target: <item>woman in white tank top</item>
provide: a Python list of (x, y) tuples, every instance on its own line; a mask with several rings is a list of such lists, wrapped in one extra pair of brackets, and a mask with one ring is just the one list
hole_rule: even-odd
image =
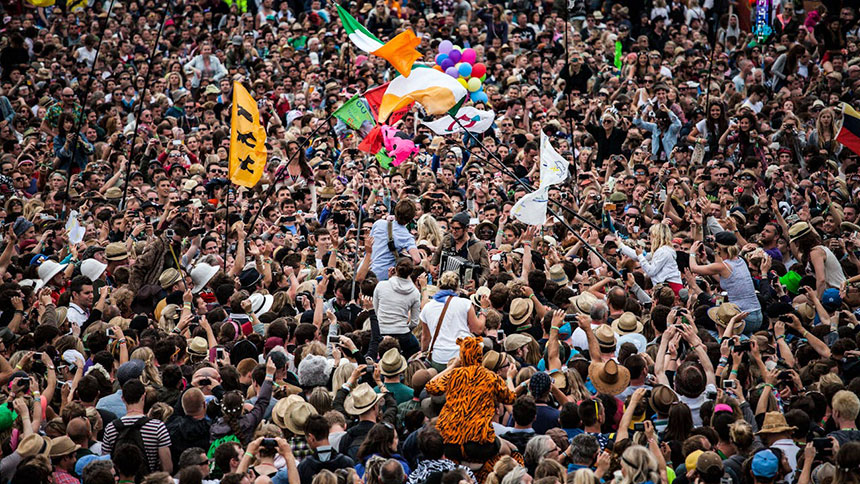
[(840, 288), (845, 279), (844, 273), (838, 260), (829, 248), (823, 245), (819, 236), (807, 222), (796, 222), (789, 230), (791, 246), (796, 258), (815, 276), (817, 284), (817, 293), (820, 298), (825, 289), (832, 288)]

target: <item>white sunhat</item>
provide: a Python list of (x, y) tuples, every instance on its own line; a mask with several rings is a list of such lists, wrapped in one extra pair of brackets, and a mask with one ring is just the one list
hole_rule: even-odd
[(192, 293), (197, 294), (205, 287), (212, 278), (218, 272), (219, 268), (203, 262), (201, 262), (191, 270), (190, 274), (193, 285)]
[(38, 274), (43, 286), (48, 284), (57, 274), (65, 269), (68, 264), (61, 264), (51, 260), (46, 260), (38, 267)]
[(90, 279), (93, 282), (99, 279), (106, 269), (107, 265), (96, 260), (91, 258), (86, 260), (82, 262), (80, 268), (82, 276), (83, 275)]
[(272, 295), (268, 294), (264, 295), (256, 292), (251, 294), (249, 298), (252, 306), (252, 310), (257, 317), (270, 310), (273, 304), (274, 298)]

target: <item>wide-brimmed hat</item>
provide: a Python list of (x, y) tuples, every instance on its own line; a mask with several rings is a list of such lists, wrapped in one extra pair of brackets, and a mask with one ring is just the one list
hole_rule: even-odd
[(607, 348), (615, 348), (617, 343), (616, 335), (614, 330), (610, 326), (606, 324), (601, 324), (598, 328), (594, 330), (594, 334), (599, 346)]
[(809, 223), (801, 221), (794, 224), (788, 229), (789, 237), (792, 242), (804, 236), (809, 233), (813, 230)]
[(504, 340), (504, 350), (509, 353), (515, 351), (525, 345), (531, 342), (533, 338), (526, 334), (515, 333), (507, 336)]
[[(735, 303), (723, 303), (716, 307), (710, 308), (707, 312), (708, 317), (720, 328), (724, 328), (728, 325), (732, 318), (741, 312), (740, 308)], [(737, 335), (742, 333), (745, 327), (745, 321), (741, 320), (732, 329), (733, 333)]]
[(20, 454), (22, 458), (26, 458), (37, 455), (50, 455), (52, 446), (52, 442), (50, 438), (41, 436), (37, 434), (30, 434), (21, 440), (16, 450)]
[(219, 267), (210, 265), (204, 262), (198, 264), (191, 270), (190, 275), (193, 285), (192, 293), (196, 294), (200, 292), (218, 271)]
[(279, 428), (286, 429), (286, 424), (285, 422), (289, 407), (297, 403), (304, 402), (301, 396), (294, 394), (278, 400), (274, 406), (271, 413), (272, 420)]
[(307, 421), (310, 416), (318, 414), (317, 410), (309, 403), (300, 399), (291, 401), (287, 406), (282, 421), (285, 428), (294, 434), (301, 435), (305, 435), (304, 428)]
[(352, 390), (345, 400), (344, 407), (347, 413), (351, 415), (360, 415), (372, 409), (383, 397), (381, 394), (377, 394), (367, 383), (361, 383)]
[(120, 242), (109, 243), (105, 248), (105, 259), (109, 261), (119, 261), (128, 259), (128, 254), (127, 249), (125, 244)]
[(480, 233), (481, 229), (489, 227), (494, 234), (497, 230), (497, 226), (492, 222), (488, 220), (484, 220), (479, 223), (475, 228), (475, 234)]
[(756, 433), (757, 435), (764, 434), (771, 434), (780, 433), (797, 430), (797, 427), (788, 425), (784, 413), (777, 411), (767, 412), (764, 419), (761, 429)]
[(531, 298), (516, 298), (511, 303), (509, 315), (512, 324), (517, 326), (526, 322), (531, 316), (534, 308), (534, 304)]
[(74, 443), (70, 437), (63, 435), (65, 436), (56, 437), (51, 440), (51, 448), (49, 454), (51, 458), (68, 455), (80, 449), (80, 445)]
[(569, 284), (569, 280), (565, 271), (562, 264), (555, 264), (550, 267), (549, 272), (549, 279), (554, 282), (562, 286)]
[(624, 312), (621, 316), (612, 322), (611, 327), (614, 331), (620, 335), (623, 335), (633, 333), (641, 333), (643, 326), (632, 312)]
[(473, 304), (478, 307), (481, 307), (481, 299), (484, 295), (489, 296), (491, 292), (490, 288), (486, 286), (482, 286), (477, 288), (476, 292), (470, 296), (470, 299)]
[(581, 314), (590, 315), (591, 307), (599, 300), (596, 296), (590, 292), (586, 291), (576, 296), (570, 297), (571, 307)]
[(588, 375), (595, 389), (600, 393), (605, 393), (611, 395), (616, 395), (620, 393), (629, 385), (630, 379), (630, 373), (628, 369), (619, 365), (613, 360), (609, 360), (604, 363), (591, 363), (588, 370)]
[(65, 269), (68, 264), (61, 264), (49, 259), (43, 262), (39, 267), (37, 271), (43, 285), (47, 285), (56, 275)]
[(380, 374), (384, 376), (395, 376), (404, 372), (407, 367), (407, 360), (402, 356), (397, 348), (391, 348), (385, 352), (379, 363), (380, 370)]
[(80, 268), (81, 274), (85, 276), (93, 282), (99, 279), (104, 272), (107, 267), (107, 264), (102, 263), (95, 259), (87, 259), (82, 262)]
[(673, 404), (677, 403), (679, 400), (677, 395), (670, 387), (663, 385), (658, 385), (652, 388), (649, 404), (658, 414), (666, 415)]
[(204, 337), (197, 336), (192, 338), (188, 345), (187, 350), (190, 353), (197, 356), (206, 356), (209, 350), (209, 346), (208, 342)]

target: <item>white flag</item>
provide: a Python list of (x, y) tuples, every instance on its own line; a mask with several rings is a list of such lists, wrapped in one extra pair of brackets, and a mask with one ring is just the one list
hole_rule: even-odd
[(81, 242), (85, 236), (86, 230), (85, 228), (81, 226), (78, 220), (78, 211), (73, 210), (70, 214), (65, 226), (70, 244), (77, 244)]
[(563, 158), (552, 146), (547, 135), (542, 130), (541, 134), (540, 155), (540, 188), (560, 183), (567, 179), (569, 173), (568, 166), (568, 161)]
[[(481, 133), (490, 128), (495, 119), (495, 113), (492, 111), (482, 111), (470, 106), (460, 108), (457, 114), (457, 118), (467, 131), (474, 133)], [(447, 115), (432, 121), (422, 121), (422, 124), (426, 125), (438, 135), (445, 135), (454, 133), (458, 133), (463, 131), (451, 115)]]
[(511, 214), (518, 220), (529, 225), (542, 225), (546, 220), (548, 197), (548, 187), (543, 187), (531, 193), (527, 194), (517, 201), (511, 210)]
[(569, 174), (567, 161), (551, 146), (548, 136), (542, 130), (541, 135), (540, 158), (540, 184), (538, 189), (517, 201), (511, 211), (514, 217), (524, 223), (531, 225), (542, 225), (546, 220), (549, 187), (561, 183), (567, 179)]

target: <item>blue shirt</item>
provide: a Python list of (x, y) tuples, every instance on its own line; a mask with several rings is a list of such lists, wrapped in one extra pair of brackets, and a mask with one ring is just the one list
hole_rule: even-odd
[[(376, 275), (379, 281), (388, 280), (388, 270), (395, 265), (395, 258), (389, 249), (388, 244), (388, 221), (384, 219), (375, 222), (372, 227), (370, 233), (374, 240), (372, 252), (371, 269)], [(414, 238), (407, 228), (396, 221), (392, 221), (392, 235), (395, 247), (398, 252), (408, 251), (417, 247)]]
[(106, 410), (111, 412), (116, 415), (117, 418), (123, 418), (127, 413), (127, 409), (125, 404), (122, 399), (122, 391), (121, 389), (113, 394), (100, 398), (96, 405), (96, 410)]

